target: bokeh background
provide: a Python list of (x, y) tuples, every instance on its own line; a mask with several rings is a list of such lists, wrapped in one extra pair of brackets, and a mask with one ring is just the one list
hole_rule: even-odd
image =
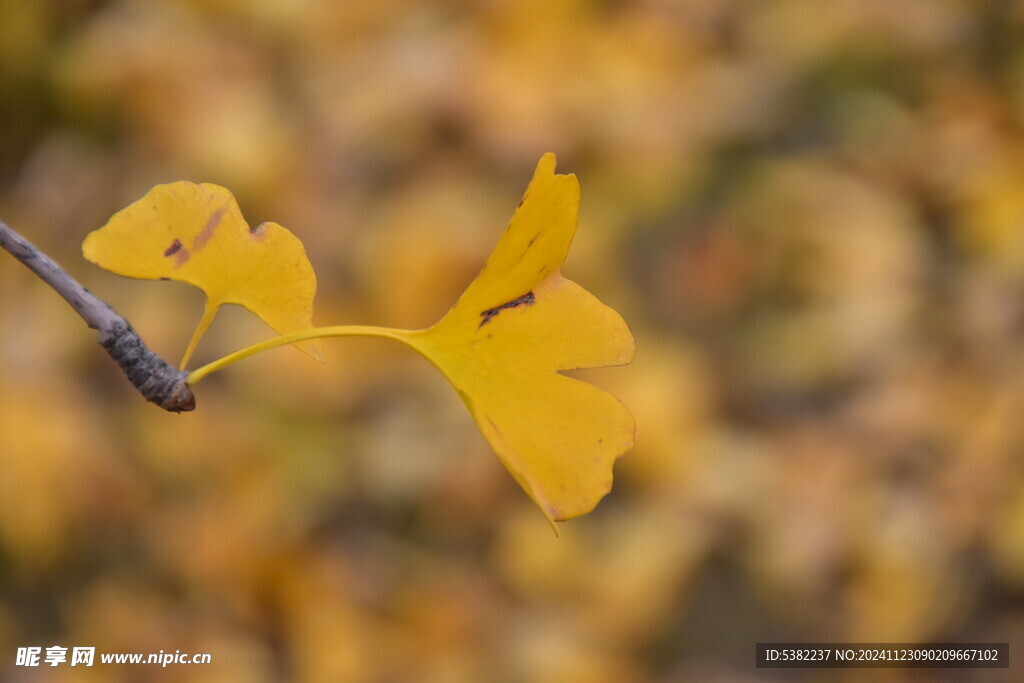
[[(637, 416), (637, 446), (616, 466), (614, 491), (591, 514), (552, 530), (486, 446), (453, 390), (423, 359), (385, 340), (329, 340), (327, 366), (281, 348), (204, 380), (192, 415), (166, 414), (139, 399), (65, 303), (20, 265), (0, 253), (0, 674), (3, 680), (371, 681), (624, 683), (650, 681), (1018, 681), (1024, 636), (1024, 6), (1004, 0), (584, 0), (331, 2), (326, 0), (0, 0), (0, 215), (126, 316), (155, 350), (176, 361), (202, 311), (202, 294), (182, 284), (122, 280), (80, 259), (81, 239), (155, 184), (180, 179), (220, 183), (233, 190), (251, 224), (275, 219), (303, 239), (319, 277), (316, 322), (427, 326), (445, 312), (494, 246), (542, 153), (551, 150), (582, 183), (581, 227), (564, 271), (624, 314), (639, 340), (635, 364), (584, 375), (622, 398)], [(753, 668), (755, 641), (1010, 641), (1015, 669), (996, 671), (767, 671)], [(29, 645), (96, 646), (100, 652), (211, 652), (210, 666), (17, 669), (15, 649)], [(198, 350), (197, 364), (272, 335), (259, 319), (226, 309)]]

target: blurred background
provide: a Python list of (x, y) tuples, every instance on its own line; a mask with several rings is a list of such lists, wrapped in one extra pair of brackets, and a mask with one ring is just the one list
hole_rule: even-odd
[[(1012, 681), (1015, 671), (768, 671), (753, 668), (756, 641), (1011, 641), (1011, 662), (1024, 658), (1024, 135), (1024, 6), (1004, 0), (750, 0), (298, 1), (246, 0), (0, 0), (0, 215), (130, 320), (155, 351), (176, 362), (202, 311), (202, 294), (184, 284), (122, 280), (81, 259), (80, 241), (155, 184), (181, 179), (222, 184), (234, 191), (249, 222), (278, 221), (303, 240), (319, 278), (315, 322), (426, 327), (446, 312), (497, 242), (541, 154), (549, 150), (582, 184), (581, 226), (564, 272), (622, 313), (639, 340), (635, 364), (583, 375), (626, 401), (638, 421), (637, 446), (616, 466), (614, 490), (593, 513), (552, 530), (489, 449), (445, 379), (413, 352), (385, 340), (329, 340), (327, 366), (284, 348), (234, 366), (197, 386), (197, 412), (173, 416), (141, 401), (67, 305), (15, 260), (0, 256), (0, 680), (370, 681), (623, 683), (653, 681)], [(99, 652), (211, 652), (211, 665), (18, 668), (16, 648), (95, 646)], [(229, 306), (199, 347), (194, 366), (273, 335), (257, 318)]]

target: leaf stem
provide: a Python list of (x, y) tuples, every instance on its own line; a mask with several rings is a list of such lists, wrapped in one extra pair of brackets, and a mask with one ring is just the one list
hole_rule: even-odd
[(186, 378), (186, 384), (193, 385), (208, 375), (241, 360), (266, 350), (281, 346), (319, 338), (353, 336), (374, 336), (394, 339), (411, 346), (410, 336), (416, 331), (371, 326), (350, 325), (352, 326), (335, 326), (315, 328), (276, 337), (244, 348), (205, 365), (189, 373)]
[(208, 298), (205, 304), (203, 316), (196, 328), (179, 364), (179, 370), (184, 371), (188, 363), (200, 340), (212, 323), (218, 312), (220, 307), (220, 303), (212, 303)]

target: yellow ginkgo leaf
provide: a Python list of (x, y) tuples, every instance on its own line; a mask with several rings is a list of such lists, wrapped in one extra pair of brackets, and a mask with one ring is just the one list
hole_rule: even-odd
[[(114, 215), (105, 226), (89, 234), (82, 245), (85, 258), (116, 274), (143, 279), (168, 279), (191, 283), (206, 292), (206, 309), (180, 364), (183, 368), (222, 304), (238, 304), (257, 315), (280, 334), (312, 328), (312, 306), (317, 280), (300, 240), (277, 223), (265, 222), (250, 230), (231, 192), (220, 186), (182, 181), (154, 187), (143, 197)], [(302, 349), (318, 359), (322, 357), (319, 340), (305, 343)]]
[(559, 370), (628, 364), (634, 356), (634, 339), (622, 317), (580, 286), (562, 277), (560, 270), (577, 227), (579, 185), (575, 175), (555, 175), (555, 156), (549, 153), (541, 159), (520, 206), (486, 266), (444, 318), (432, 328), (407, 334), (404, 340), (437, 366), (460, 394), (489, 443), (528, 494), (553, 522), (588, 513), (611, 488), (613, 461), (633, 445), (634, 422), (629, 410), (613, 396), (588, 384), (559, 374)]

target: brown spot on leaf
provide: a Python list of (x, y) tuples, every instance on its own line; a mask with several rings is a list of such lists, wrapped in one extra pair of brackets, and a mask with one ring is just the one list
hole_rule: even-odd
[(181, 250), (183, 246), (179, 239), (174, 239), (170, 246), (165, 250), (163, 254), (165, 257), (169, 257), (175, 254)]
[(485, 415), (484, 417), (486, 418), (488, 422), (494, 430), (496, 433), (500, 434), (501, 432), (497, 425), (490, 417), (490, 416)]
[(265, 238), (267, 234), (265, 227), (267, 224), (265, 221), (250, 229), (250, 236), (257, 239), (261, 240)]
[(200, 251), (212, 237), (222, 218), (225, 211), (225, 207), (221, 207), (213, 212), (210, 216), (203, 228), (197, 236), (193, 244), (193, 251)]
[(534, 292), (530, 291), (525, 294), (501, 305), (493, 308), (482, 311), (480, 314), (483, 318), (478, 327), (478, 329), (488, 322), (494, 317), (499, 314), (502, 310), (512, 308), (522, 305), (531, 305), (536, 302)]
[(521, 258), (525, 256), (529, 251), (532, 246), (536, 241), (540, 235), (539, 233), (529, 240), (527, 245), (524, 249), (521, 255)]

